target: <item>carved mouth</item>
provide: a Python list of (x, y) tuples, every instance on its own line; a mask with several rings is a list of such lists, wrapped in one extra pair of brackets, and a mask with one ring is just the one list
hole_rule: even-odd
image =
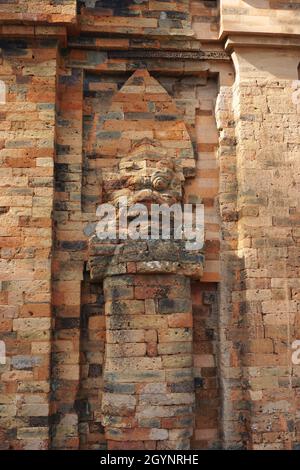
[(144, 203), (145, 205), (149, 205), (149, 203), (168, 204), (172, 204), (176, 202), (175, 198), (169, 194), (167, 193), (160, 193), (160, 192), (149, 189), (144, 189), (132, 195), (130, 203), (132, 204), (139, 203)]

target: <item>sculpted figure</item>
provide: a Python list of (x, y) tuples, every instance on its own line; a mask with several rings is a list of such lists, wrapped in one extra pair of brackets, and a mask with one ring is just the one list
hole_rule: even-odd
[[(184, 176), (180, 163), (172, 160), (158, 142), (144, 139), (137, 143), (129, 155), (120, 159), (114, 170), (106, 173), (103, 179), (105, 202), (113, 205), (114, 211), (110, 216), (111, 224), (107, 230), (110, 235), (107, 240), (97, 238), (96, 233), (91, 240), (91, 256), (89, 262), (90, 271), (93, 278), (102, 278), (113, 273), (118, 274), (128, 273), (128, 263), (136, 263), (137, 272), (150, 273), (181, 273), (198, 279), (202, 276), (203, 264), (203, 257), (202, 250), (190, 251), (186, 249), (186, 244), (184, 237), (180, 239), (174, 237), (174, 221), (177, 216), (182, 223), (182, 213), (181, 206), (183, 191)], [(153, 207), (156, 203), (162, 210), (167, 208), (167, 218), (159, 220), (155, 228), (158, 234), (156, 240), (149, 236), (154, 222), (149, 220), (153, 214)], [(134, 222), (144, 235), (137, 239), (130, 239), (128, 227), (132, 224), (132, 220), (138, 217), (143, 207), (147, 209), (147, 216)], [(170, 239), (165, 239), (161, 236), (163, 224), (170, 224)], [(100, 238), (103, 225), (97, 231)], [(179, 208), (179, 212), (173, 211), (174, 207)], [(111, 233), (116, 233), (115, 238), (111, 237)], [(168, 214), (169, 207), (173, 210)], [(126, 223), (124, 229), (124, 217)]]
[(131, 153), (126, 157), (120, 159), (117, 173), (109, 173), (104, 179), (104, 192), (106, 195), (106, 201), (117, 204), (120, 197), (126, 196), (129, 205), (140, 203), (148, 204), (154, 203), (171, 205), (182, 200), (182, 189), (184, 181), (184, 176), (180, 164), (173, 161), (167, 156), (167, 151), (159, 145), (159, 142), (144, 139), (136, 144)]
[[(135, 441), (140, 449), (188, 449), (193, 431), (193, 406), (195, 398), (192, 382), (188, 392), (182, 393), (174, 374), (174, 367), (179, 370), (179, 380), (187, 381), (193, 377), (192, 338), (192, 325), (193, 321), (190, 278), (200, 279), (203, 271), (203, 257), (202, 248), (192, 250), (187, 247), (186, 240), (182, 235), (183, 196), (185, 177), (189, 177), (195, 167), (192, 144), (185, 125), (169, 95), (145, 70), (138, 70), (126, 83), (114, 99), (112, 106), (112, 121), (107, 120), (105, 130), (114, 129), (118, 137), (114, 146), (110, 144), (105, 150), (114, 153), (114, 166), (103, 170), (102, 178), (103, 200), (100, 208), (108, 211), (107, 223), (109, 238), (105, 238), (104, 214), (96, 214), (103, 217), (96, 227), (95, 233), (90, 237), (88, 267), (93, 282), (103, 282), (106, 323), (106, 349), (103, 371), (104, 390), (101, 399), (102, 423), (104, 427), (109, 449), (119, 448), (120, 442)], [(174, 416), (180, 425), (174, 434), (164, 424), (164, 418), (169, 415), (169, 405), (174, 406)], [(132, 93), (138, 101), (141, 117), (139, 122), (139, 113), (126, 112), (128, 104), (132, 105)], [(158, 229), (153, 237), (153, 210), (155, 206), (162, 210), (154, 225)], [(128, 226), (143, 228), (139, 233), (140, 238), (132, 238)], [(154, 424), (146, 423), (154, 408), (158, 410)], [(179, 219), (181, 214), (179, 229), (171, 231), (172, 223)], [(181, 348), (169, 348), (173, 341), (178, 341)], [(182, 347), (185, 353), (183, 363), (179, 353)], [(166, 227), (170, 229), (169, 236), (165, 237), (163, 232)]]

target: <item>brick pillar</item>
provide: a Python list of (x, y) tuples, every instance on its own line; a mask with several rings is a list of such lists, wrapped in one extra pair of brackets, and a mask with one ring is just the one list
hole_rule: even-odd
[(45, 449), (49, 448), (49, 421), (51, 338), (52, 326), (51, 261), (53, 242), (52, 220), (54, 175), (57, 48), (55, 43), (6, 40), (0, 55), (0, 74), (5, 86), (5, 95), (0, 107), (2, 129), (1, 134), (1, 193), (0, 198), (1, 228), (0, 245), (1, 252), (0, 323), (0, 340), (5, 344), (6, 354), (5, 363), (0, 366), (1, 397), (0, 402), (0, 449), (23, 449), (28, 450)]
[(104, 284), (106, 324), (106, 349), (104, 371), (104, 393), (102, 401), (103, 422), (109, 449), (188, 449), (193, 429), (193, 412), (194, 396), (192, 346), (192, 320), (190, 280), (182, 275), (160, 275), (135, 274), (106, 277)]
[[(227, 253), (223, 253), (223, 264), (228, 267), (225, 283), (229, 288), (228, 293), (224, 292), (221, 300), (228, 302), (227, 307), (232, 313), (232, 319), (226, 319), (223, 305), (221, 331), (222, 367), (226, 372), (225, 393), (224, 398), (235, 402), (232, 407), (233, 413), (224, 412), (225, 446), (231, 448), (242, 445), (249, 449), (290, 449), (299, 447), (297, 407), (299, 402), (299, 372), (292, 360), (292, 343), (299, 338), (299, 298), (296, 293), (299, 282), (299, 224), (300, 218), (299, 195), (299, 162), (295, 131), (299, 126), (299, 104), (297, 100), (297, 69), (299, 58), (297, 51), (268, 50), (236, 47), (233, 56), (236, 68), (236, 82), (233, 88), (233, 105), (236, 146), (236, 206), (228, 204), (227, 218), (223, 207), (223, 229), (227, 229)], [(232, 226), (235, 239), (229, 240), (228, 221), (237, 222)], [(227, 147), (227, 157), (235, 149)], [(228, 193), (227, 203), (235, 200)]]

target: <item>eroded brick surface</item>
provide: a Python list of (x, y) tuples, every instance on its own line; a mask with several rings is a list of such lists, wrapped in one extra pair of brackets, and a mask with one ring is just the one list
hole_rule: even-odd
[[(42, 1), (0, 0), (0, 224), (0, 341), (6, 357), (0, 360), (0, 449), (171, 449), (180, 448), (211, 449), (299, 449), (299, 365), (292, 362), (292, 342), (300, 340), (299, 325), (299, 71), (299, 1), (190, 0), (68, 0)], [(96, 208), (117, 184), (124, 191), (131, 171), (119, 172), (123, 158), (145, 163), (152, 151), (157, 156), (163, 147), (160, 161), (171, 160), (170, 168), (185, 178), (177, 194), (186, 202), (205, 204), (205, 248), (187, 269), (177, 245), (122, 245), (121, 254), (111, 262), (115, 247), (90, 244), (96, 224)], [(150, 177), (156, 166), (151, 163), (143, 176)]]
[(46, 449), (49, 441), (49, 412), (51, 331), (52, 324), (51, 283), (52, 216), (54, 181), (55, 115), (57, 56), (56, 46), (26, 42), (18, 43), (6, 41), (2, 44), (1, 77), (6, 85), (5, 103), (1, 105), (1, 227), (1, 338), (6, 344), (6, 364), (1, 366), (1, 448)]

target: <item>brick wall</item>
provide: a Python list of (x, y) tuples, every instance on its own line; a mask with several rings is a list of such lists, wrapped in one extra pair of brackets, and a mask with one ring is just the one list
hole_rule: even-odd
[(74, 22), (76, 18), (76, 0), (2, 0), (0, 3), (0, 23), (17, 22), (28, 21), (48, 23), (65, 23)]
[[(0, 364), (0, 426), (1, 448), (100, 449), (117, 446), (118, 436), (125, 441), (148, 441), (147, 446), (175, 446), (174, 441), (189, 437), (172, 417), (156, 416), (155, 432), (137, 430), (138, 434), (104, 431), (102, 398), (111, 391), (104, 389), (105, 343), (111, 332), (106, 330), (103, 287), (100, 283), (92, 283), (87, 272), (88, 238), (92, 234), (96, 207), (102, 199), (102, 169), (112, 166), (112, 158), (101, 150), (110, 147), (103, 135), (105, 116), (117, 92), (136, 69), (145, 68), (157, 79), (177, 105), (194, 148), (196, 160), (196, 177), (185, 182), (185, 200), (205, 204), (206, 262), (202, 282), (192, 282), (193, 324), (193, 376), (196, 393), (192, 447), (197, 448), (299, 449), (299, 366), (291, 363), (292, 341), (299, 339), (299, 167), (298, 162), (299, 92), (297, 43), (299, 2), (267, 0), (224, 0), (220, 2), (221, 34), (244, 33), (241, 37), (230, 36), (227, 46), (233, 56), (236, 73), (235, 86), (230, 86), (231, 64), (223, 54), (223, 43), (219, 41), (219, 3), (212, 0), (187, 1), (80, 1), (70, 0), (49, 2), (8, 0), (0, 3), (0, 33), (1, 37), (0, 80), (4, 83), (0, 108), (0, 183), (1, 251), (0, 330), (7, 352), (6, 364)], [(141, 351), (142, 365), (154, 356), (154, 363), (179, 364), (182, 354), (157, 352), (162, 333), (158, 324), (155, 342), (148, 334), (131, 349)], [(216, 51), (216, 59), (194, 59), (190, 52)], [(267, 34), (265, 49), (250, 47), (248, 42), (262, 41), (258, 34)], [(138, 384), (131, 394), (139, 407), (144, 385)], [(142, 56), (143, 50), (164, 53), (164, 57)], [(172, 393), (172, 380), (163, 384), (164, 393)], [(116, 346), (108, 346), (109, 354), (119, 353)], [(221, 84), (215, 117), (214, 105)], [(115, 367), (116, 360), (110, 357), (108, 364)]]
[(0, 105), (1, 119), (1, 195), (0, 199), (1, 213), (1, 239), (1, 339), (6, 343), (7, 363), (1, 366), (0, 406), (1, 412), (1, 448), (46, 448), (48, 444), (48, 422), (49, 410), (51, 329), (52, 323), (51, 284), (52, 217), (54, 172), (56, 69), (57, 50), (55, 41), (52, 45), (37, 42), (31, 44), (24, 41), (2, 41), (0, 75), (6, 86), (6, 103)]
[[(250, 414), (252, 447), (257, 449), (292, 448), (294, 443), (298, 441), (296, 430), (297, 421), (296, 410), (297, 377), (299, 372), (291, 363), (291, 342), (299, 336), (298, 314), (299, 301), (293, 292), (293, 286), (298, 283), (299, 269), (297, 262), (298, 245), (297, 234), (297, 227), (299, 215), (299, 199), (297, 195), (298, 175), (295, 148), (295, 134), (293, 129), (297, 128), (299, 119), (296, 106), (292, 101), (291, 83), (287, 81), (262, 81), (258, 80), (254, 83), (243, 82), (236, 91), (239, 104), (237, 111), (238, 122), (237, 127), (238, 142), (240, 193), (239, 206), (240, 217), (239, 226), (239, 256), (243, 257), (244, 268), (241, 272), (241, 292), (235, 298), (247, 319), (248, 338), (243, 353), (243, 364), (246, 368), (247, 396), (251, 403)], [(249, 149), (247, 144), (254, 130), (256, 141), (254, 148)], [(282, 126), (283, 115), (287, 116), (288, 129)], [(244, 164), (246, 153), (248, 161), (253, 159), (256, 164)], [(271, 138), (275, 146), (269, 147)], [(251, 99), (249, 95), (249, 84), (251, 88)]]
[[(299, 304), (295, 291), (299, 269), (297, 261), (299, 198), (297, 194), (298, 179), (297, 146), (294, 130), (298, 125), (297, 101), (293, 98), (295, 91), (292, 80), (275, 80), (271, 74), (276, 68), (276, 63), (264, 73), (258, 66), (256, 78), (247, 78), (243, 64), (247, 52), (239, 51), (236, 62), (240, 77), (233, 89), (232, 109), (225, 100), (230, 97), (228, 90), (223, 90), (218, 102), (220, 130), (220, 158), (223, 163), (227, 162), (226, 172), (231, 181), (222, 195), (221, 203), (223, 224), (223, 246), (227, 247), (222, 256), (222, 265), (226, 274), (222, 288), (221, 303), (224, 307), (221, 319), (222, 376), (224, 375), (224, 401), (226, 405), (223, 422), (227, 447), (232, 448), (242, 445), (251, 449), (286, 449), (297, 448), (299, 442), (297, 413), (298, 399), (298, 367), (291, 361), (292, 343), (299, 334), (298, 316)], [(236, 152), (236, 178), (233, 172)], [(295, 77), (295, 69), (290, 69), (290, 75)], [(257, 53), (257, 65), (261, 61)], [(268, 53), (263, 56), (268, 62)]]
[(159, 35), (163, 34), (192, 35), (191, 24), (191, 18), (189, 4), (189, 0), (166, 2), (152, 1), (148, 0), (137, 3), (131, 0), (122, 1), (118, 0), (103, 0), (91, 1), (80, 0), (78, 6), (80, 13), (80, 22), (82, 31), (94, 31), (100, 28), (102, 32), (113, 32), (131, 34)]
[(190, 9), (192, 17), (192, 27), (195, 33), (197, 38), (204, 41), (217, 39), (219, 34), (219, 1), (215, 0), (192, 0), (190, 3)]
[(222, 0), (220, 9), (221, 15), (221, 33), (251, 33), (291, 35), (299, 34), (299, 28), (300, 4), (299, 0), (260, 0), (253, 2), (246, 0)]
[(192, 286), (193, 318), (193, 340), (194, 372), (194, 381), (196, 398), (195, 407), (195, 422), (194, 433), (192, 444), (192, 449), (217, 449), (221, 447), (221, 399), (219, 365), (219, 348), (218, 314), (219, 310), (218, 297), (218, 285), (215, 283), (200, 283), (194, 282)]
[(58, 102), (56, 160), (55, 171), (55, 194), (54, 205), (55, 243), (53, 266), (53, 302), (54, 334), (52, 376), (52, 413), (53, 417), (52, 440), (52, 448), (78, 448), (79, 443), (78, 428), (78, 409), (76, 399), (80, 400), (79, 392), (80, 364), (79, 356), (80, 352), (81, 298), (81, 284), (83, 279), (85, 252), (87, 246), (86, 237), (83, 231), (85, 221), (81, 211), (82, 171), (82, 107), (83, 103), (82, 84), (82, 71), (69, 70), (61, 66), (58, 77)]
[(101, 421), (102, 414), (101, 409), (101, 403), (103, 388), (103, 369), (105, 346), (106, 329), (105, 325), (103, 288), (101, 284), (91, 284), (87, 275), (87, 278), (82, 286), (81, 338), (80, 377), (80, 383), (77, 398), (77, 410), (79, 422), (80, 449), (93, 449), (106, 448), (106, 441), (103, 427)]

